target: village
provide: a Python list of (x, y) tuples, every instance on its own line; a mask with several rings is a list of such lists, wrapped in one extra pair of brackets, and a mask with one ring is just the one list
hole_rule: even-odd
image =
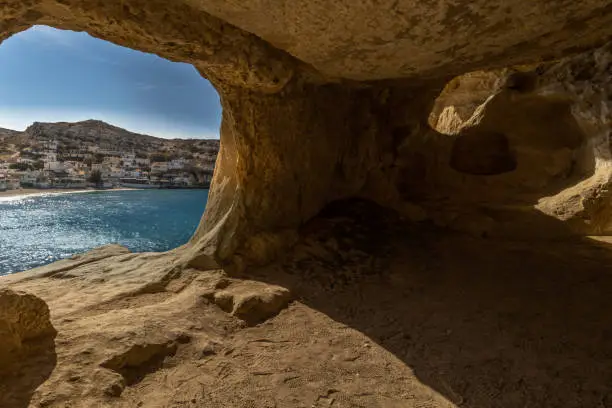
[(8, 157), (0, 158), (0, 191), (17, 190), (25, 188), (32, 189), (139, 188), (207, 188), (211, 181), (216, 155), (198, 153), (181, 155), (166, 152), (145, 154), (118, 148), (103, 148), (91, 144), (72, 150), (61, 149), (57, 140), (41, 140), (12, 154)]

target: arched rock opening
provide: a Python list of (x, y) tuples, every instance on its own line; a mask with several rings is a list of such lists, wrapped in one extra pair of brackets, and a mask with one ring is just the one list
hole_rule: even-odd
[[(462, 406), (593, 406), (609, 403), (610, 366), (599, 362), (612, 352), (607, 337), (610, 321), (609, 251), (572, 240), (555, 243), (478, 240), (408, 221), (428, 219), (439, 225), (477, 234), (516, 233), (533, 236), (544, 230), (543, 218), (579, 234), (610, 231), (610, 87), (611, 52), (607, 47), (550, 64), (538, 65), (601, 45), (612, 32), (610, 5), (597, 0), (436, 2), (392, 1), (388, 3), (345, 0), (252, 1), (132, 0), (105, 3), (91, 0), (8, 0), (0, 8), (0, 38), (38, 23), (87, 32), (117, 43), (193, 64), (219, 89), (223, 104), (222, 145), (206, 214), (191, 243), (168, 254), (131, 254), (121, 247), (102, 248), (35, 272), (3, 278), (3, 284), (38, 292), (50, 306), (58, 331), (59, 369), (33, 400), (43, 405), (126, 405), (279, 406), (344, 405), (363, 406)], [(574, 119), (582, 134), (571, 133), (562, 144), (547, 137), (537, 143), (536, 153), (567, 149), (585, 152), (585, 172), (578, 184), (541, 199), (534, 210), (533, 193), (542, 196), (542, 185), (524, 186), (511, 179), (521, 172), (520, 150), (516, 170), (494, 175), (473, 175), (456, 171), (449, 165), (454, 136), (431, 129), (427, 118), (447, 81), (463, 73), (536, 62), (529, 75), (509, 79), (508, 89), (494, 89), (456, 124), (461, 127), (483, 103), (483, 127), (490, 109), (521, 99)], [(125, 388), (133, 380), (131, 363), (149, 371), (147, 384)], [(249, 282), (219, 271), (200, 271), (220, 266), (230, 272), (249, 266)], [(262, 325), (245, 328), (287, 306), (289, 294), (280, 284), (299, 300)], [(523, 203), (498, 184), (504, 179), (521, 192)], [(513, 140), (523, 140), (510, 129), (502, 131), (511, 152)], [(288, 254), (286, 262), (261, 268), (252, 267)], [(159, 362), (176, 351), (179, 360), (160, 368)], [(352, 217), (347, 217), (347, 203), (358, 201)], [(285, 250), (300, 238), (293, 252)]]
[[(214, 2), (124, 0), (120, 2), (103, 3), (87, 0), (10, 0), (0, 8), (0, 39), (36, 24), (87, 32), (93, 35), (131, 48), (154, 53), (171, 60), (192, 63), (220, 92), (223, 107), (222, 144), (208, 207), (202, 223), (190, 244), (181, 249), (185, 262), (200, 268), (223, 266), (240, 268), (248, 264), (269, 262), (296, 239), (296, 228), (332, 201), (347, 197), (364, 197), (413, 216), (415, 211), (409, 197), (417, 197), (437, 184), (431, 178), (438, 163), (429, 156), (436, 138), (431, 136), (426, 120), (436, 97), (449, 77), (468, 71), (554, 58), (600, 44), (610, 33), (612, 18), (597, 2), (563, 2), (563, 8), (543, 2), (514, 1), (509, 5), (481, 1), (470, 4), (470, 10), (487, 9), (486, 13), (459, 14), (446, 2), (436, 11), (408, 0), (394, 3), (395, 14), (373, 4), (341, 2), (302, 2), (295, 7), (248, 2), (240, 6)], [(410, 12), (412, 22), (403, 24), (398, 16)], [(512, 30), (519, 19), (525, 30)], [(587, 24), (598, 29), (583, 30)]]
[[(430, 153), (429, 163), (438, 163), (430, 168), (429, 191), (423, 195), (444, 196), (456, 203), (490, 208), (511, 207), (536, 210), (562, 223), (573, 233), (607, 234), (610, 230), (610, 212), (606, 194), (609, 176), (609, 145), (607, 88), (604, 84), (609, 67), (609, 49), (605, 47), (595, 52), (583, 54), (560, 62), (468, 74), (453, 79), (445, 88), (434, 104), (429, 123), (440, 134), (435, 134), (437, 153)], [(527, 235), (532, 228), (528, 228), (520, 234)], [(558, 235), (559, 229), (549, 233)]]
[(517, 160), (510, 148), (510, 144), (507, 136), (503, 133), (480, 131), (475, 132), (467, 132), (459, 136), (453, 143), (450, 160), (450, 165), (453, 169), (467, 174), (478, 175), (495, 175), (515, 171), (517, 167)]
[[(594, 153), (588, 146), (588, 137), (578, 123), (572, 113), (570, 100), (559, 99), (559, 96), (543, 96), (533, 92), (519, 91), (505, 86), (496, 92), (492, 90), (486, 101), (474, 109), (471, 117), (464, 121), (457, 119), (455, 129), (444, 128), (444, 116), (438, 123), (443, 124), (440, 130), (450, 133), (448, 142), (452, 144), (450, 156), (450, 167), (459, 172), (479, 176), (499, 176), (489, 179), (486, 192), (481, 192), (480, 200), (486, 201), (488, 197), (507, 202), (535, 202), (540, 197), (561, 191), (593, 175), (595, 166)], [(463, 181), (472, 192), (479, 187), (470, 185), (472, 180), (476, 185), (481, 180), (475, 178)], [(458, 109), (468, 110), (472, 107), (451, 106), (445, 108), (446, 112)]]

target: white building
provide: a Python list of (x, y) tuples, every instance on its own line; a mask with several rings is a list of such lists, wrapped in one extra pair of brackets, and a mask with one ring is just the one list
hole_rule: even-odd
[(19, 177), (21, 184), (29, 184), (33, 185), (36, 183), (39, 172), (35, 172), (30, 171), (21, 173)]
[(188, 174), (183, 174), (181, 175), (173, 178), (171, 183), (177, 186), (189, 186), (193, 185), (193, 178)]
[(87, 164), (81, 161), (64, 161), (64, 165), (67, 167), (70, 167), (77, 170), (84, 170), (88, 167)]
[(135, 178), (139, 178), (144, 177), (144, 175), (142, 171), (138, 170), (126, 170), (123, 172), (124, 176), (123, 177)]
[(8, 179), (7, 182), (7, 189), (12, 190), (10, 189), (14, 190), (18, 189), (21, 187), (20, 180), (18, 179)]
[(124, 153), (121, 157), (122, 162), (123, 160), (123, 167), (126, 168), (131, 168), (136, 167), (136, 158), (135, 153), (131, 152), (133, 153)]
[(44, 165), (44, 169), (46, 170), (55, 171), (62, 171), (66, 169), (62, 163), (63, 162), (55, 161), (45, 161)]
[(44, 150), (56, 152), (59, 146), (58, 142), (54, 140), (52, 141), (48, 141), (44, 140), (46, 141), (41, 141), (41, 144)]
[(168, 171), (168, 163), (166, 162), (155, 162), (151, 164), (151, 172), (158, 173), (163, 173)]
[(105, 164), (92, 164), (92, 171), (99, 171), (101, 174), (102, 178), (109, 178), (113, 172), (109, 166)]
[(135, 158), (135, 163), (139, 166), (148, 167), (152, 164), (151, 163), (150, 159), (146, 158)]
[(57, 153), (55, 152), (47, 152), (43, 155), (45, 155), (44, 161), (47, 162), (56, 162), (57, 160)]
[(120, 157), (116, 156), (107, 156), (103, 158), (103, 163), (110, 166), (114, 166), (118, 167), (119, 166), (122, 159)]
[(184, 168), (186, 164), (187, 163), (185, 158), (180, 158), (172, 160), (168, 163), (168, 169), (171, 170), (179, 170)]
[(97, 152), (99, 154), (111, 156), (121, 156), (122, 152), (118, 151), (119, 150), (107, 149), (98, 149)]
[(108, 177), (114, 178), (118, 178), (125, 177), (125, 171), (119, 167), (112, 167), (109, 169), (109, 173)]

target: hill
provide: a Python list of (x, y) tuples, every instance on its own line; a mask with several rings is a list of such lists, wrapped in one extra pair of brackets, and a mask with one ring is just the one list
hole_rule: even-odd
[(181, 157), (192, 159), (196, 162), (201, 161), (203, 167), (209, 167), (214, 164), (219, 148), (219, 139), (165, 139), (148, 135), (131, 132), (125, 129), (97, 120), (87, 120), (73, 123), (65, 122), (49, 123), (35, 122), (23, 132), (0, 128), (0, 152), (7, 154), (21, 153), (29, 149), (35, 150), (41, 148), (44, 143), (52, 141), (57, 142), (57, 151), (59, 155), (77, 152), (91, 152), (110, 155), (124, 153), (135, 153), (137, 157), (150, 158), (154, 161), (163, 161)]

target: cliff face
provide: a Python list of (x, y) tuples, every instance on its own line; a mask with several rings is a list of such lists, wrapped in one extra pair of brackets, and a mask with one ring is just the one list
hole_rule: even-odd
[[(610, 302), (598, 292), (610, 286), (608, 252), (581, 237), (610, 233), (610, 49), (603, 45), (612, 32), (610, 4), (600, 0), (429, 2), (401, 1), (248, 1), (244, 2), (133, 0), (103, 3), (87, 0), (9, 0), (0, 7), (0, 39), (39, 23), (86, 32), (115, 43), (192, 64), (219, 90), (223, 107), (221, 147), (206, 212), (192, 242), (167, 254), (127, 254), (115, 247), (1, 281), (3, 285), (31, 291), (49, 303), (58, 335), (59, 366), (31, 400), (42, 405), (121, 406), (147, 405), (147, 391), (154, 391), (162, 406), (191, 405), (200, 406), (462, 406), (591, 406), (609, 403), (609, 368), (597, 363), (610, 352), (605, 337)], [(238, 391), (257, 390), (260, 398)], [(557, 248), (549, 239), (565, 239)]]

